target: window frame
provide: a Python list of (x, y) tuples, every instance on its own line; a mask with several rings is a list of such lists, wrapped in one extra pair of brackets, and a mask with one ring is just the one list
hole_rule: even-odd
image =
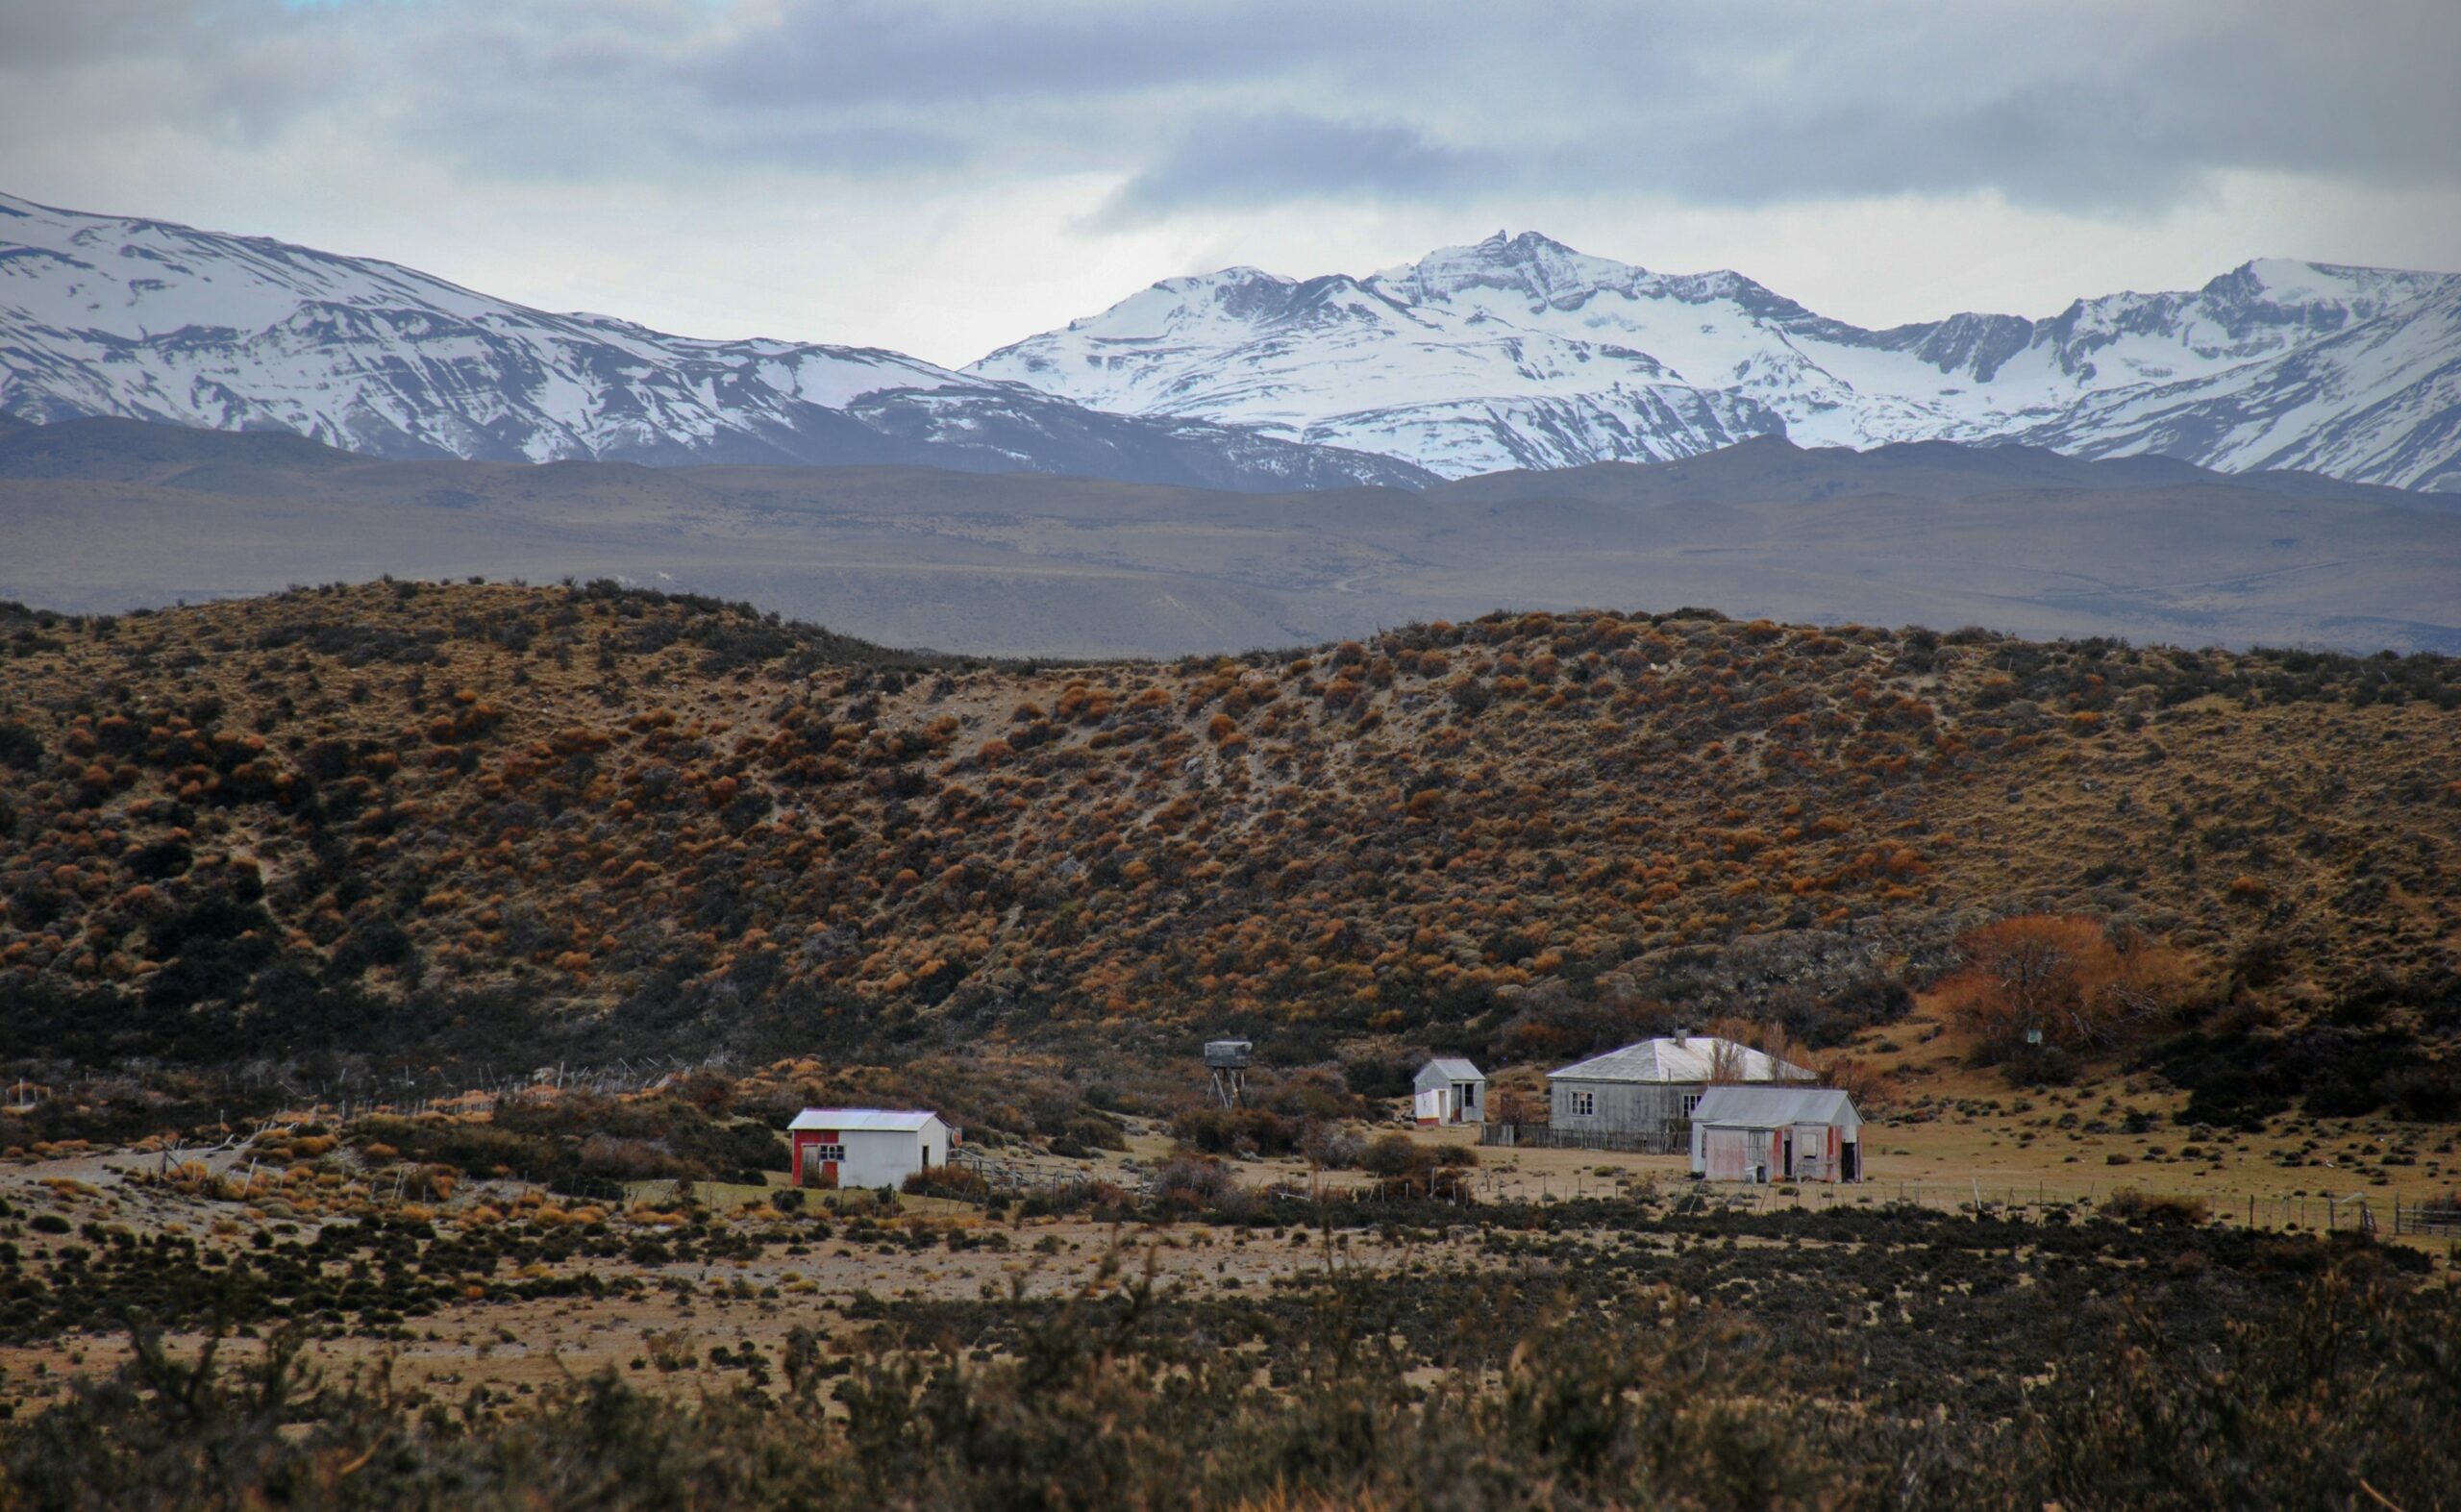
[(1568, 1112), (1575, 1117), (1596, 1117), (1596, 1094), (1594, 1090), (1573, 1089), (1568, 1091)]

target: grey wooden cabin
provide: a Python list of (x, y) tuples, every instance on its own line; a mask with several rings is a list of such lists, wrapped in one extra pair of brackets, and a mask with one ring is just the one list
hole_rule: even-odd
[[(1813, 1079), (1810, 1072), (1733, 1042), (1710, 1036), (1680, 1036), (1646, 1040), (1553, 1071), (1549, 1078), (1550, 1124), (1544, 1143), (1579, 1148), (1623, 1149), (1669, 1154), (1689, 1150), (1691, 1117), (1700, 1100), (1715, 1082), (1799, 1082)], [(1525, 1133), (1519, 1142), (1540, 1143)]]

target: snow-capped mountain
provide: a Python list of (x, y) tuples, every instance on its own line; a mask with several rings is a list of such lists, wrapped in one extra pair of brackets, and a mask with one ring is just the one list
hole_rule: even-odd
[(222, 430), (281, 429), (375, 456), (543, 460), (583, 458), (648, 462), (907, 462), (984, 471), (1033, 470), (1242, 489), (1430, 482), (1410, 465), (1186, 417), (1103, 414), (1029, 386), (957, 373), (891, 351), (767, 340), (696, 341), (605, 316), (547, 313), (485, 296), (398, 265), (148, 220), (76, 214), (0, 195), (0, 412), (37, 420), (112, 415)]
[(1782, 434), (1804, 445), (1868, 446), (1904, 440), (2024, 441), (2088, 457), (2160, 453), (2220, 469), (2293, 468), (2413, 488), (2461, 490), (2461, 277), (2274, 260), (2252, 261), (2193, 292), (2114, 295), (2078, 302), (2050, 320), (1976, 313), (1876, 332), (1823, 317), (1734, 272), (1673, 276), (1582, 254), (1537, 235), (1498, 235), (1377, 274), (1292, 280), (1245, 267), (1159, 283), (1101, 313), (997, 351), (966, 369), (981, 378), (1016, 380), (1100, 409), (1255, 426), (1288, 438), (1384, 453), (1454, 478), (1487, 471), (1683, 458), (1756, 434)]

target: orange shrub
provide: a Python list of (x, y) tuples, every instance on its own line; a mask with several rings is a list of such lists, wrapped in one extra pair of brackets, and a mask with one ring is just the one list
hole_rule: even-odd
[(1985, 1060), (2002, 1059), (2025, 1046), (2028, 1030), (2039, 1030), (2043, 1044), (2076, 1053), (2114, 1049), (2178, 1011), (2194, 992), (2193, 964), (2177, 951), (2128, 933), (2116, 932), (2101, 921), (2074, 915), (2026, 915), (1969, 931), (1958, 943), (1969, 964), (1943, 984), (1951, 1017), (1977, 1035)]

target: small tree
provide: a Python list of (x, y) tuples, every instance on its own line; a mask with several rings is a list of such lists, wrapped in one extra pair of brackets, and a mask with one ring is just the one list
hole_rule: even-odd
[(1544, 1103), (1529, 1096), (1516, 1085), (1491, 1085), (1487, 1113), (1491, 1121), (1504, 1124), (1537, 1123), (1546, 1109)]
[(2086, 917), (2027, 914), (1972, 930), (1958, 942), (1969, 964), (1943, 985), (1951, 1017), (1976, 1034), (1985, 1062), (2004, 1060), (2035, 1044), (2078, 1054), (2116, 1049), (2179, 1009), (2194, 995), (2195, 971), (2186, 957), (2167, 947)]

